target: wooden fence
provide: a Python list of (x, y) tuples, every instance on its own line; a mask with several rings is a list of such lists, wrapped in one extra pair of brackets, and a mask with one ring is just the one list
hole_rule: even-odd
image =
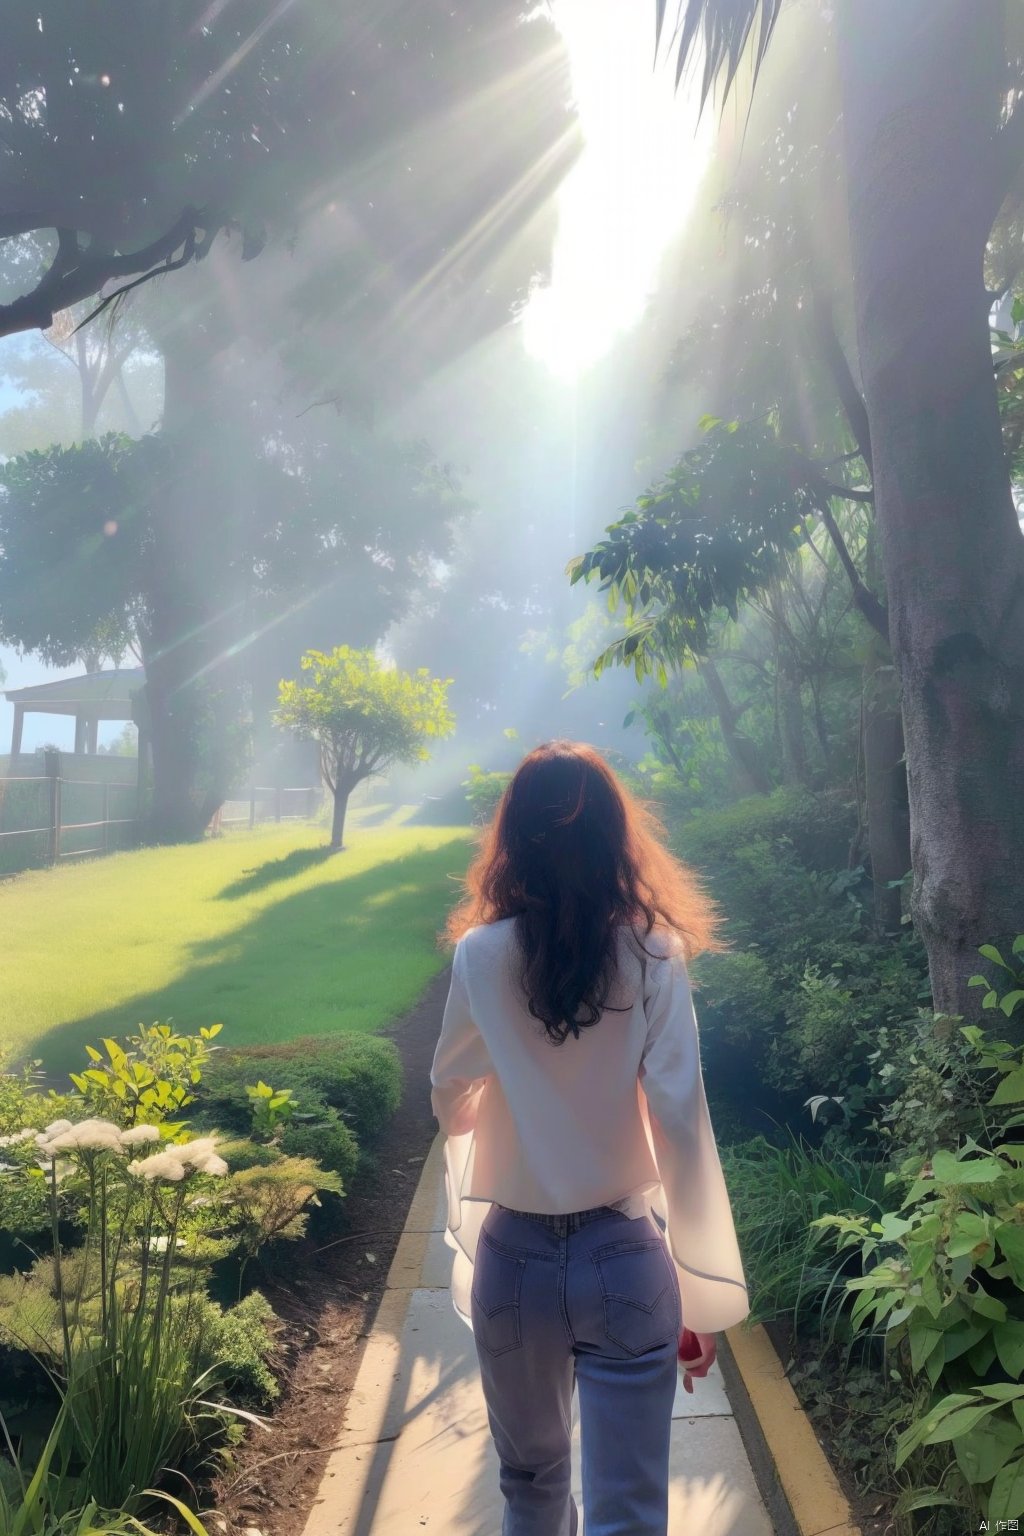
[(298, 787), (278, 786), (270, 787), (251, 785), (246, 799), (233, 798), (226, 801), (218, 817), (219, 826), (241, 825), (245, 824), (252, 828), (258, 823), (266, 821), (309, 820), (318, 815), (323, 803), (324, 791), (322, 786), (302, 786)]
[(31, 776), (16, 775), (0, 777), (0, 874), (74, 858), (105, 854), (132, 845), (138, 838), (138, 787), (136, 782), (94, 781), (63, 777), (59, 752), (48, 752), (44, 754), (44, 774)]
[[(63, 777), (60, 752), (44, 753), (44, 774), (0, 776), (0, 876), (76, 858), (103, 855), (137, 845), (141, 825), (138, 782), (109, 782)], [(226, 801), (211, 827), (215, 831), (221, 827), (310, 819), (319, 813), (323, 800), (323, 787), (251, 786), (245, 798)]]

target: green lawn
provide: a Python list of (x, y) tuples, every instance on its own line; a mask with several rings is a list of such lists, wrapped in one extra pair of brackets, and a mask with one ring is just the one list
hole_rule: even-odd
[(83, 1062), (83, 1046), (104, 1034), (122, 1034), (142, 1021), (173, 1019), (182, 1030), (222, 1021), (225, 1046), (343, 1030), (374, 1031), (412, 1004), (446, 959), (435, 941), (471, 855), (468, 829), (403, 825), (403, 813), (352, 812), (346, 851), (330, 857), (321, 830), (286, 826), (231, 833), (199, 845), (141, 850), (0, 882), (0, 1042), (20, 1056), (37, 1056), (52, 1070), (66, 1070)]

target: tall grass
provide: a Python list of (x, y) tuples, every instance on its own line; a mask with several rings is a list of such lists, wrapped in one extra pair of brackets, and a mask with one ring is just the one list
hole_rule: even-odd
[(884, 1190), (885, 1163), (879, 1160), (865, 1162), (838, 1147), (815, 1148), (788, 1129), (784, 1145), (773, 1145), (763, 1136), (719, 1150), (728, 1185), (750, 1293), (752, 1319), (763, 1322), (788, 1315), (795, 1330), (817, 1326), (823, 1347), (835, 1343), (842, 1313), (850, 1299), (843, 1284), (857, 1260), (848, 1250), (838, 1254), (822, 1232), (810, 1229), (811, 1221), (821, 1215), (851, 1211), (878, 1220), (892, 1197)]

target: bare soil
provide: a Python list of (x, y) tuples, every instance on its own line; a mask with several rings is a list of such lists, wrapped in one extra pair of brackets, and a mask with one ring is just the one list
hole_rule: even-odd
[(304, 1242), (290, 1245), (277, 1270), (265, 1268), (256, 1281), (282, 1322), (277, 1363), (282, 1394), (268, 1418), (269, 1432), (250, 1430), (227, 1471), (218, 1478), (206, 1501), (220, 1512), (211, 1525), (224, 1536), (301, 1536), (330, 1452), (343, 1424), (348, 1395), (354, 1382), (426, 1156), (437, 1131), (430, 1104), (429, 1074), (449, 986), (449, 966), (434, 979), (413, 1009), (381, 1033), (395, 1041), (403, 1061), (404, 1087), (399, 1109), (373, 1149), (373, 1164), (352, 1188), (344, 1203), (342, 1225), (327, 1238), (313, 1224)]

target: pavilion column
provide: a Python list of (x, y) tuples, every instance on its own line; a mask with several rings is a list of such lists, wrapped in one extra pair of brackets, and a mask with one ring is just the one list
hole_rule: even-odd
[(15, 757), (21, 753), (22, 747), (24, 720), (25, 710), (23, 705), (15, 705), (11, 751), (11, 756)]
[(99, 721), (97, 717), (88, 721), (87, 734), (87, 751), (92, 755), (96, 755), (98, 748), (98, 727)]
[(74, 751), (75, 755), (83, 755), (86, 749), (85, 745), (86, 735), (86, 719), (81, 715), (76, 713), (75, 720), (75, 730)]

